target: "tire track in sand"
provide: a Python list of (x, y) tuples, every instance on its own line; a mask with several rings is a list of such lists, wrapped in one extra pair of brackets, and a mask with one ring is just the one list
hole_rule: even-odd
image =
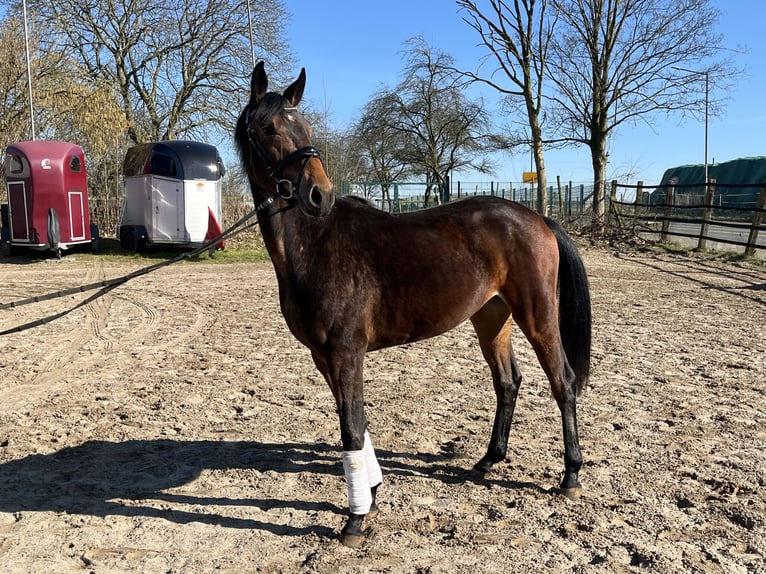
[[(50, 385), (61, 380), (74, 370), (81, 370), (85, 365), (79, 352), (88, 342), (99, 335), (100, 329), (98, 322), (104, 320), (99, 318), (108, 314), (109, 302), (104, 300), (109, 297), (107, 293), (95, 300), (97, 304), (93, 302), (87, 304), (84, 308), (88, 321), (80, 322), (69, 320), (66, 324), (71, 327), (66, 333), (66, 336), (58, 337), (55, 343), (51, 342), (43, 362), (40, 363), (38, 373), (31, 382), (32, 385)], [(85, 284), (95, 282), (103, 272), (103, 264), (88, 266), (84, 280)], [(98, 312), (96, 308), (102, 309)]]

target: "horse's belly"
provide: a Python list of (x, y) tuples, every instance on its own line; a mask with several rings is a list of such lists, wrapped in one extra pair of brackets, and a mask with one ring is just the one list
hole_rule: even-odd
[(472, 299), (463, 301), (459, 304), (437, 297), (421, 301), (419, 306), (410, 304), (400, 306), (394, 311), (385, 316), (385, 307), (381, 309), (381, 314), (376, 318), (367, 349), (372, 350), (410, 343), (434, 337), (447, 332), (466, 321), (478, 311), (493, 295), (489, 293)]

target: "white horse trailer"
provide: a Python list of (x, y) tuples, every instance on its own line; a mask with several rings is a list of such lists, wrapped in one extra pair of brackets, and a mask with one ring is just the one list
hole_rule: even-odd
[[(221, 234), (221, 179), (224, 174), (224, 166), (216, 147), (204, 143), (185, 141), (166, 141), (136, 145), (127, 151), (123, 167), (124, 189), (123, 205), (117, 232), (121, 246), (136, 253), (148, 246), (158, 245), (198, 247)], [(221, 241), (216, 247), (222, 249), (224, 245)]]

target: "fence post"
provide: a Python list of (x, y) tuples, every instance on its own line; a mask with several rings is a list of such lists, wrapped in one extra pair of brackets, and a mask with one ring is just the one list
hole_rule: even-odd
[(633, 218), (632, 225), (632, 230), (634, 234), (637, 227), (637, 223), (639, 220), (639, 216), (641, 212), (641, 208), (643, 207), (643, 188), (644, 182), (639, 180), (636, 187), (636, 194), (634, 202)]
[(705, 194), (703, 222), (701, 227), (697, 250), (706, 250), (706, 242), (712, 211), (716, 179), (710, 179), (708, 185), (707, 185)]
[(637, 184), (635, 201), (634, 202), (634, 216), (636, 216), (640, 213), (640, 209), (643, 204), (643, 189), (644, 181), (638, 181)]
[(612, 179), (612, 183), (608, 197), (606, 198), (607, 202), (605, 206), (605, 213), (606, 225), (608, 229), (611, 225), (612, 213), (613, 200), (616, 196), (615, 181)]
[(623, 228), (621, 216), (617, 202), (617, 186), (618, 184), (616, 180), (612, 180), (609, 199), (609, 205), (607, 211), (607, 227), (611, 226), (611, 214), (614, 213), (614, 218), (619, 229)]
[(553, 204), (553, 186), (548, 186), (548, 192), (547, 196), (548, 200), (548, 212), (551, 217), (553, 217), (554, 213)]
[(745, 252), (745, 256), (754, 256), (759, 232), (758, 228), (761, 224), (763, 217), (763, 211), (766, 206), (766, 181), (765, 179), (759, 197), (757, 208), (753, 214), (752, 222), (747, 245)]
[(667, 185), (665, 191), (665, 204), (662, 224), (661, 239), (662, 242), (667, 242), (670, 223), (669, 219), (672, 213), (672, 203), (674, 191), (674, 186), (670, 185)]

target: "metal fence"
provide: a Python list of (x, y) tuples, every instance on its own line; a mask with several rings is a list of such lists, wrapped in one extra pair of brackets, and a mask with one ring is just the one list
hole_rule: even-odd
[[(679, 242), (705, 249), (724, 249), (728, 246), (743, 247), (746, 254), (766, 257), (766, 182), (750, 184), (729, 184), (711, 181), (707, 188), (702, 184), (683, 186), (651, 186), (610, 183), (606, 199), (607, 227), (629, 232), (650, 240), (669, 241), (672, 236)], [(422, 182), (385, 183), (375, 182), (345, 183), (339, 187), (342, 194), (352, 193), (363, 196), (381, 209), (394, 213), (408, 212), (471, 196), (490, 195), (516, 201), (532, 209), (536, 208), (536, 187), (529, 185), (491, 181), (487, 182), (454, 182), (447, 188), (441, 188)], [(567, 182), (547, 188), (549, 215), (560, 220), (583, 220), (591, 214), (593, 184)], [(99, 225), (102, 235), (113, 235), (121, 200), (91, 198), (92, 220)], [(250, 205), (249, 198), (224, 197), (224, 223), (235, 220)]]
[[(382, 210), (392, 213), (399, 213), (412, 211), (467, 197), (478, 196), (495, 196), (518, 202), (532, 209), (536, 209), (537, 201), (537, 190), (535, 186), (521, 183), (492, 181), (482, 182), (451, 182), (444, 186), (422, 182), (344, 182), (340, 187), (341, 195), (354, 194), (362, 196)], [(568, 182), (547, 188), (547, 200), (550, 214), (555, 217), (575, 217), (583, 215), (587, 211), (593, 192), (593, 184)]]

